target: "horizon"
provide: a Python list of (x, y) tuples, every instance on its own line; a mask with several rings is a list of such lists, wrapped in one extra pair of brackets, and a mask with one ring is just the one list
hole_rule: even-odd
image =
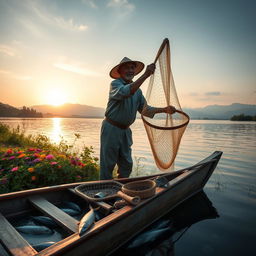
[[(99, 107), (91, 105), (84, 104), (78, 103), (74, 103), (66, 102), (62, 104), (58, 105), (48, 104), (41, 104), (29, 106), (30, 105), (17, 106), (11, 105), (7, 103), (3, 102), (0, 102), (0, 103), (14, 107), (19, 109), (23, 107), (24, 106), (30, 108), (41, 106), (45, 106), (59, 108), (63, 107), (65, 105), (79, 105), (91, 107), (97, 108), (101, 108), (106, 109), (103, 107)], [(226, 104), (210, 104), (199, 107), (183, 107), (186, 108), (190, 109), (205, 108), (211, 106), (217, 106), (224, 107), (238, 104), (241, 105), (251, 105), (255, 106), (256, 104), (241, 103), (237, 102), (232, 102), (234, 103)]]
[[(116, 0), (82, 0), (74, 2), (53, 0), (19, 1), (0, 1), (0, 31), (1, 35), (0, 44), (0, 102), (19, 108), (23, 106), (46, 105), (60, 105), (66, 102), (103, 108), (107, 105), (109, 86), (111, 79), (108, 74), (112, 67), (119, 63), (124, 56), (150, 64), (153, 60), (163, 39), (167, 37), (170, 41), (172, 70), (177, 91), (182, 108), (201, 108), (211, 105), (229, 105), (235, 103), (256, 105), (256, 79), (255, 75), (256, 63), (256, 34), (254, 33), (256, 18), (253, 11), (256, 6), (254, 1), (222, 1), (207, 2), (198, 0), (186, 1)], [(140, 87), (145, 95), (148, 80)]]

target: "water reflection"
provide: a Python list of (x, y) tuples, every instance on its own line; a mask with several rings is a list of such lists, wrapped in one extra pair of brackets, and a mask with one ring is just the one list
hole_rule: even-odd
[(203, 220), (210, 219), (214, 219), (219, 217), (219, 216), (216, 210), (212, 205), (212, 203), (203, 191), (190, 198), (171, 211), (159, 220), (146, 229), (115, 252), (111, 256), (124, 255), (122, 256), (133, 255), (143, 256), (146, 255), (151, 255), (158, 256), (156, 255), (166, 256), (175, 255), (175, 245), (186, 233), (191, 226)]
[(57, 143), (55, 144), (59, 144), (61, 140), (62, 128), (62, 118), (52, 118), (53, 125), (52, 128), (51, 136), (50, 137), (52, 142)]

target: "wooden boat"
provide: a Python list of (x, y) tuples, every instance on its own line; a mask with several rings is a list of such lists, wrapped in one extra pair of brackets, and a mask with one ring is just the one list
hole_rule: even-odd
[[(116, 211), (111, 211), (109, 204), (98, 202), (94, 206), (99, 206), (103, 213), (109, 212), (106, 216), (95, 223), (94, 226), (83, 235), (79, 237), (78, 230), (78, 221), (60, 209), (59, 206), (64, 201), (70, 201), (75, 202), (81, 206), (85, 212), (89, 210), (89, 205), (87, 201), (75, 193), (74, 188), (82, 183), (75, 183), (35, 189), (11, 193), (0, 195), (0, 256), (10, 255), (14, 256), (37, 255), (43, 256), (58, 255), (72, 256), (87, 255), (109, 255), (138, 233), (182, 202), (202, 190), (215, 168), (223, 152), (216, 151), (211, 155), (197, 164), (188, 168), (173, 172), (162, 174), (169, 182), (168, 188), (158, 187), (154, 196), (150, 198), (142, 200), (138, 205), (134, 206), (128, 205)], [(64, 238), (47, 248), (39, 252), (34, 249), (31, 243), (14, 228), (15, 224), (15, 220), (24, 218), (30, 215), (38, 215), (42, 214), (51, 217), (65, 233)], [(117, 180), (124, 184), (132, 181), (148, 179), (154, 179), (157, 175), (152, 176), (123, 179)]]

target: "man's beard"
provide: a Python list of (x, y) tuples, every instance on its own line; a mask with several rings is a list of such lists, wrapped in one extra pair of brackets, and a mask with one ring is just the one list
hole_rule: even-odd
[(134, 78), (134, 74), (127, 74), (125, 77), (126, 80), (130, 81)]

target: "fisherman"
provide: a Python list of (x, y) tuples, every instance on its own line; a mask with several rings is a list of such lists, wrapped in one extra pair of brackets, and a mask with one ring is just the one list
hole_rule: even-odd
[(154, 73), (155, 69), (155, 64), (153, 63), (147, 66), (145, 71), (137, 80), (133, 81), (133, 78), (143, 70), (144, 64), (139, 61), (134, 61), (126, 57), (124, 57), (119, 64), (114, 67), (110, 72), (110, 78), (116, 79), (111, 82), (107, 107), (105, 113), (105, 118), (102, 123), (101, 131), (100, 160), (100, 179), (105, 180), (112, 179), (112, 173), (116, 163), (118, 167), (118, 178), (122, 178), (129, 177), (132, 170), (133, 163), (131, 154), (132, 138), (132, 130), (128, 127), (135, 121), (136, 117), (137, 111), (148, 117), (153, 118), (155, 113), (159, 113), (164, 112), (172, 114), (176, 111), (174, 107), (170, 106), (163, 108), (156, 108), (148, 106), (140, 88), (140, 87), (146, 79)]

